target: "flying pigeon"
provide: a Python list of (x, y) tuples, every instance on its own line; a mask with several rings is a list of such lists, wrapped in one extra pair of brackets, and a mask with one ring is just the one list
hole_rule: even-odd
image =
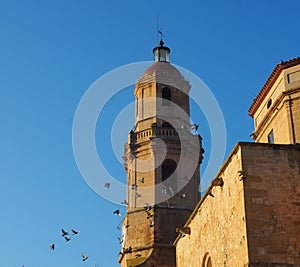
[(60, 230), (62, 231), (62, 235), (63, 237), (67, 235), (68, 235), (68, 231), (67, 233), (64, 229)]
[(128, 204), (128, 203), (126, 199), (122, 201), (121, 204), (129, 205)]
[(135, 195), (136, 198), (138, 198), (142, 196), (140, 193), (136, 192)]
[(65, 240), (65, 242), (71, 241), (69, 240), (72, 239), (67, 236), (64, 236)]
[(120, 218), (121, 216), (121, 214), (119, 209), (115, 210), (113, 213), (113, 214), (117, 214)]
[(149, 219), (149, 218), (153, 217), (153, 213), (152, 215), (149, 211), (146, 211), (147, 215), (147, 219)]
[(120, 244), (123, 243), (123, 238), (117, 237), (117, 239), (118, 239)]
[(149, 205), (151, 204), (145, 203), (145, 206), (144, 207), (146, 211), (149, 211), (153, 208)]
[(196, 132), (198, 129), (199, 125), (195, 124), (192, 124), (191, 127), (192, 130), (193, 128)]
[(71, 229), (73, 235), (76, 235), (80, 232), (73, 229)]
[(112, 183), (106, 182), (104, 186), (104, 188), (105, 186), (108, 190), (109, 188), (111, 184)]
[(170, 185), (168, 188), (171, 196), (175, 195), (174, 194), (174, 191), (172, 187)]
[(82, 261), (86, 261), (88, 259), (88, 255), (87, 257), (83, 252), (82, 255)]
[(137, 190), (137, 185), (136, 184), (132, 184), (131, 187), (132, 190)]
[(138, 258), (142, 256), (142, 255), (138, 253), (138, 254), (135, 255), (136, 258)]
[(164, 186), (162, 186), (162, 194), (166, 195), (167, 191), (166, 192), (166, 187)]
[(50, 249), (54, 251), (55, 247), (55, 244), (53, 243), (49, 246), (50, 248)]
[(139, 178), (138, 181), (141, 181), (139, 182), (144, 183), (144, 176), (143, 178)]
[(186, 198), (188, 196), (186, 195), (188, 194), (184, 193), (179, 197), (182, 198)]

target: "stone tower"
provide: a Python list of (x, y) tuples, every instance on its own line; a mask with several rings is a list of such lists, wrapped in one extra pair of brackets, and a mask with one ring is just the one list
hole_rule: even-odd
[(159, 45), (153, 49), (154, 57), (154, 62), (137, 81), (134, 91), (136, 99), (136, 110), (135, 129), (128, 134), (128, 141), (125, 145), (124, 164), (127, 174), (128, 191), (127, 196), (127, 211), (122, 228), (122, 250), (119, 261), (122, 267), (137, 266), (157, 266), (166, 267), (176, 266), (175, 248), (172, 244), (176, 237), (177, 233), (189, 217), (200, 198), (199, 188), (200, 180), (199, 166), (201, 162), (203, 152), (201, 138), (197, 133), (197, 125), (191, 126), (190, 118), (189, 93), (191, 87), (176, 68), (170, 64), (170, 50), (161, 40)]
[(253, 117), (255, 130), (252, 134), (252, 138), (257, 142), (281, 144), (293, 144), (300, 143), (300, 114), (299, 110), (300, 102), (300, 58), (298, 57), (281, 63), (276, 66), (262, 88), (249, 109), (249, 115)]

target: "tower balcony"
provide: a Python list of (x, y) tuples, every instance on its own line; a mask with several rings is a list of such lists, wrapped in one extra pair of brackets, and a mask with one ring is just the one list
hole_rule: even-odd
[(130, 143), (138, 144), (139, 143), (150, 140), (154, 138), (159, 138), (171, 140), (177, 140), (179, 139), (178, 130), (168, 127), (153, 127), (140, 131), (136, 132), (132, 132), (131, 136), (130, 137)]

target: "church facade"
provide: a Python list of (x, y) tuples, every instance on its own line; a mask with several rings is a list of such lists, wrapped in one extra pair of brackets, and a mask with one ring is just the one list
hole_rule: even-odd
[(200, 168), (203, 152), (201, 136), (197, 134), (198, 125), (191, 125), (189, 99), (190, 85), (175, 67), (170, 64), (170, 49), (161, 42), (158, 47), (154, 48), (154, 62), (137, 81), (134, 93), (136, 100), (136, 116), (135, 129), (128, 134), (128, 141), (125, 145), (124, 164), (127, 174), (127, 211), (122, 227), (123, 236), (122, 251), (118, 260), (122, 267), (139, 266), (183, 267), (242, 266), (300, 266), (300, 148), (298, 144), (300, 137), (300, 58), (281, 63), (275, 68), (249, 109), (249, 113), (254, 119), (255, 129), (251, 136), (256, 142), (238, 142), (201, 198), (199, 193), (200, 177)]

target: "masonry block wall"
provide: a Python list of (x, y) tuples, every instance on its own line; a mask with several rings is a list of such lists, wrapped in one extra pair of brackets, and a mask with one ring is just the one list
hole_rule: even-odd
[(217, 176), (223, 178), (224, 184), (222, 187), (218, 186), (212, 188), (211, 192), (214, 197), (206, 193), (201, 200), (188, 221), (185, 226), (190, 227), (191, 233), (175, 241), (176, 247), (176, 261), (178, 267), (203, 266), (245, 266), (248, 262), (248, 255), (244, 201), (243, 181), (241, 181), (237, 171), (242, 169), (241, 162), (241, 150), (239, 146), (236, 147), (226, 161)]
[[(175, 242), (177, 267), (192, 266), (210, 267), (215, 266), (257, 266), (272, 267), (277, 266), (283, 267), (300, 266), (300, 145), (279, 145), (259, 143), (242, 143), (236, 145), (216, 176), (224, 179), (224, 185), (211, 187), (205, 194), (184, 226), (190, 227), (191, 233), (182, 238), (178, 236)], [(214, 197), (210, 196), (209, 190)]]
[(246, 178), (244, 183), (247, 236), (249, 251), (249, 260), (252, 266), (274, 266), (266, 264), (282, 264), (279, 266), (300, 266), (300, 146), (288, 145), (255, 144), (242, 144), (242, 163)]

